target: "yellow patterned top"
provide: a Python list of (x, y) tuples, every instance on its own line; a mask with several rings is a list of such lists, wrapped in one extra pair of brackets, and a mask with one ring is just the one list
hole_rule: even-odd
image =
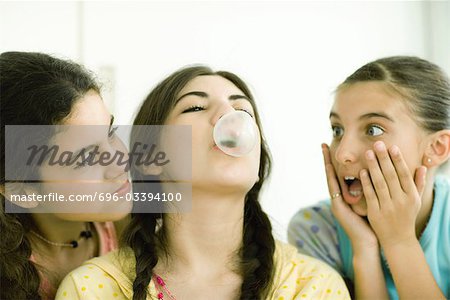
[[(274, 281), (270, 295), (267, 299), (274, 300), (301, 300), (312, 299), (316, 300), (325, 299), (350, 299), (349, 293), (343, 280), (336, 271), (324, 263), (314, 258), (298, 253), (295, 248), (285, 243), (277, 242), (274, 259), (275, 267)], [(125, 248), (120, 251), (114, 251), (104, 256), (93, 258), (68, 274), (62, 282), (57, 293), (56, 300), (73, 299), (115, 299), (119, 300), (132, 299), (133, 290), (132, 285), (135, 275), (135, 260), (133, 251), (129, 248)], [(148, 300), (157, 298), (158, 293), (152, 280), (149, 287)]]

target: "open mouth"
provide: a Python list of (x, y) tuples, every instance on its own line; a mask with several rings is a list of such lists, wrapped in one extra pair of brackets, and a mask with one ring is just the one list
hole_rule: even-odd
[(352, 176), (344, 176), (344, 180), (345, 184), (343, 188), (344, 199), (350, 204), (354, 204), (358, 202), (361, 198), (363, 194), (363, 191), (361, 182), (359, 178)]

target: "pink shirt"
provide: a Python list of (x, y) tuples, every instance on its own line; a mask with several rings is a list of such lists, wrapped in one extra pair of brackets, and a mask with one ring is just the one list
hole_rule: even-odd
[[(93, 222), (94, 225), (99, 238), (99, 255), (103, 255), (109, 252), (118, 248), (118, 241), (115, 228), (113, 222)], [(40, 291), (39, 292), (43, 300), (53, 300), (56, 295), (57, 287), (52, 286), (48, 280), (41, 275)], [(34, 262), (35, 260), (32, 254), (30, 260)]]

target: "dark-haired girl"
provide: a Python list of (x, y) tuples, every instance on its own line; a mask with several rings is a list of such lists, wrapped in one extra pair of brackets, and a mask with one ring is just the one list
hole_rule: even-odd
[[(13, 174), (6, 174), (6, 164), (21, 165), (18, 146), (36, 138), (45, 144), (64, 145), (66, 150), (82, 149), (95, 144), (102, 151), (124, 150), (124, 145), (113, 133), (111, 128), (112, 118), (100, 96), (100, 90), (92, 75), (81, 66), (73, 62), (56, 58), (42, 53), (6, 52), (0, 55), (1, 142), (0, 155), (0, 197), (1, 201), (0, 216), (0, 266), (1, 280), (0, 299), (54, 299), (58, 285), (67, 273), (77, 267), (86, 260), (117, 248), (117, 240), (115, 226), (111, 221), (122, 219), (131, 209), (131, 205), (125, 203), (120, 211), (113, 213), (93, 213), (87, 214), (79, 211), (71, 213), (69, 205), (66, 213), (53, 212), (52, 208), (70, 204), (63, 202), (14, 201), (15, 196), (30, 197), (38, 195), (42, 197), (56, 193), (67, 198), (76, 194), (92, 195), (96, 192), (112, 193), (130, 185), (127, 174), (124, 169), (114, 164), (107, 166), (75, 164), (65, 166), (45, 164), (13, 168)], [(94, 125), (102, 129), (95, 133), (95, 140), (71, 138), (67, 132), (53, 135), (41, 135), (41, 125), (66, 126), (74, 128), (80, 125)], [(6, 137), (7, 128), (12, 125), (24, 125), (31, 129), (32, 135), (15, 135)], [(83, 184), (88, 181), (95, 181), (97, 184)], [(7, 154), (6, 148), (14, 152)], [(102, 207), (97, 207), (98, 211), (103, 212)]]

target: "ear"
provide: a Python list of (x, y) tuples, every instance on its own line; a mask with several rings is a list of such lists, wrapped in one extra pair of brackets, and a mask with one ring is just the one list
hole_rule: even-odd
[(424, 154), (423, 160), (423, 164), (428, 168), (437, 167), (445, 163), (449, 159), (450, 155), (450, 130), (441, 130), (431, 135), (429, 142)]
[(29, 185), (21, 183), (10, 182), (0, 186), (0, 193), (9, 201), (15, 205), (28, 209), (35, 208), (39, 205), (39, 201), (29, 201), (28, 196), (33, 195), (37, 195), (38, 193), (37, 189)]

